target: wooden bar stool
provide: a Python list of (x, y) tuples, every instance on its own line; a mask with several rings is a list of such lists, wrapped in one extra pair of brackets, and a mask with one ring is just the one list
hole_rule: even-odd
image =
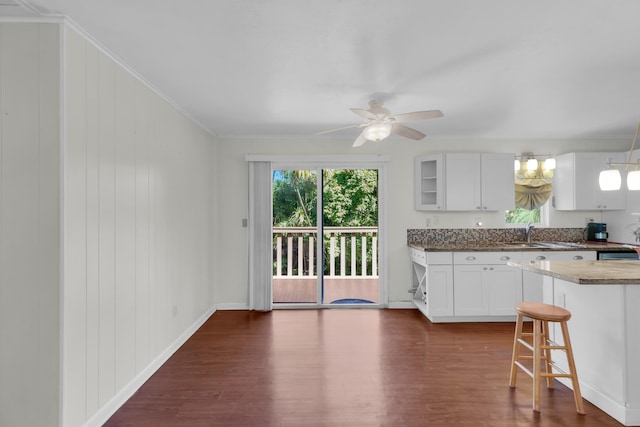
[[(515, 307), (517, 315), (509, 386), (515, 388), (518, 367), (533, 378), (533, 411), (540, 412), (541, 379), (546, 378), (548, 388), (553, 388), (553, 377), (560, 377), (571, 378), (577, 412), (581, 414), (585, 414), (574, 361), (567, 324), (572, 314), (567, 310), (556, 306), (533, 302), (520, 302)], [(565, 351), (568, 363), (569, 372), (564, 372), (553, 363), (551, 355), (551, 350), (561, 350)], [(564, 345), (560, 345), (550, 340), (549, 335), (549, 322), (559, 322), (561, 327)], [(523, 333), (523, 320), (525, 316), (533, 319), (533, 333)], [(520, 360), (533, 360), (533, 370), (529, 370)], [(532, 351), (532, 355), (520, 355), (520, 345)], [(527, 336), (532, 337), (533, 346), (523, 339)], [(544, 364), (544, 372), (541, 370)]]

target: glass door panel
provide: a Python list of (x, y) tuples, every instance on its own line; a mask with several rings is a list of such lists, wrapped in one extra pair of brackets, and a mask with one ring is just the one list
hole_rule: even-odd
[(324, 244), (324, 259), (323, 304), (379, 304), (378, 263), (378, 171), (374, 169), (324, 169), (322, 173), (322, 213)]

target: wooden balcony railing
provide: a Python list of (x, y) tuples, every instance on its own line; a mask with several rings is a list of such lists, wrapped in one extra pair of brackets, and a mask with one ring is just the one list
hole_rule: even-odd
[[(377, 241), (377, 227), (325, 227), (323, 231), (325, 244), (325, 258), (322, 266), (325, 278), (331, 278), (345, 277), (378, 278)], [(274, 255), (274, 267), (273, 272), (274, 278), (308, 278), (317, 276), (315, 255), (316, 251), (317, 229), (313, 227), (273, 227)]]

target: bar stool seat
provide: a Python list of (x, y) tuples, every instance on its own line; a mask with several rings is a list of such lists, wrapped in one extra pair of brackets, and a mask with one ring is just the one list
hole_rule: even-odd
[[(546, 378), (548, 388), (553, 388), (553, 378), (562, 377), (571, 379), (577, 412), (581, 414), (585, 413), (572, 351), (568, 329), (567, 322), (571, 317), (571, 313), (566, 309), (552, 305), (534, 302), (522, 302), (515, 305), (517, 316), (509, 384), (513, 389), (516, 385), (518, 367), (533, 378), (533, 410), (540, 413), (540, 405), (541, 383), (542, 378)], [(558, 350), (565, 351), (568, 364), (569, 372), (565, 372), (552, 363), (551, 350)], [(550, 340), (549, 335), (549, 322), (560, 323), (564, 345), (560, 345)], [(533, 320), (533, 333), (523, 333), (523, 321), (525, 316)], [(533, 360), (533, 369), (531, 370), (520, 361), (523, 360)], [(522, 345), (533, 353), (532, 355), (521, 355), (520, 351)], [(523, 337), (532, 337), (532, 343), (527, 342)], [(544, 364), (544, 373), (542, 370)]]

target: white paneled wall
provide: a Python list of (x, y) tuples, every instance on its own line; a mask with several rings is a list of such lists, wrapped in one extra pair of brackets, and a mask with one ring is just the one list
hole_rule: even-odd
[(59, 26), (50, 24), (22, 24), (0, 23), (0, 426), (55, 426), (59, 420), (60, 310), (60, 274), (59, 133)]
[(215, 170), (215, 145), (212, 137), (73, 30), (68, 27), (65, 31), (64, 96), (65, 125), (64, 166), (64, 293), (63, 414), (65, 426), (79, 426), (95, 415), (179, 339), (184, 332), (213, 308), (211, 235), (214, 218), (212, 204)]

